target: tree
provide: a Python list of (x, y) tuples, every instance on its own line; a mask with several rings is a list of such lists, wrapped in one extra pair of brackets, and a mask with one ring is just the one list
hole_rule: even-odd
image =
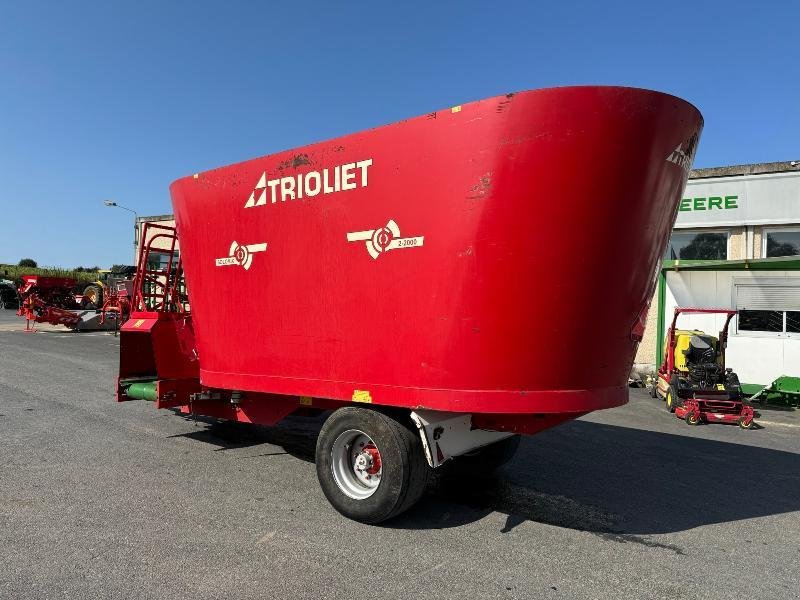
[(769, 235), (767, 238), (767, 257), (795, 256), (800, 254), (800, 245), (797, 245), (790, 242), (778, 242)]
[(692, 239), (691, 243), (680, 249), (679, 254), (680, 259), (689, 260), (724, 260), (726, 257), (726, 252), (727, 240), (725, 234), (713, 233), (699, 233)]
[(20, 267), (35, 268), (38, 266), (36, 261), (30, 258), (24, 258), (19, 261), (18, 266)]

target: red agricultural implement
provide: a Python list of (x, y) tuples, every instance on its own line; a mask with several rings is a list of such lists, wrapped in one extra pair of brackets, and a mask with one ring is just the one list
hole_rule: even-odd
[[(422, 495), (429, 471), (450, 460), (489, 470), (511, 457), (521, 434), (532, 434), (595, 410), (621, 405), (628, 399), (627, 381), (654, 288), (654, 272), (669, 237), (703, 123), (699, 111), (681, 99), (661, 93), (630, 88), (576, 87), (509, 94), (433, 112), (424, 116), (183, 178), (170, 186), (177, 230), (149, 223), (144, 231), (130, 319), (122, 326), (117, 400), (148, 399), (161, 408), (249, 423), (274, 424), (298, 409), (332, 410), (317, 440), (317, 477), (327, 498), (340, 513), (363, 522), (378, 522), (404, 511)], [(586, 299), (599, 287), (605, 291), (587, 311)], [(598, 252), (597, 239), (614, 240)], [(180, 260), (173, 258), (179, 233)]]
[[(725, 363), (725, 352), (730, 321), (737, 314), (736, 310), (704, 308), (676, 308), (665, 342), (664, 361), (658, 371), (657, 379), (651, 390), (651, 396), (664, 399), (667, 410), (691, 425), (716, 422), (737, 424), (743, 428), (748, 429), (753, 426), (755, 414), (752, 407), (744, 403), (741, 386), (737, 375)], [(723, 329), (714, 337), (698, 330), (676, 329), (678, 318), (680, 314), (692, 314), (725, 315)]]
[(45, 323), (53, 325), (62, 325), (75, 330), (100, 329), (108, 329), (110, 324), (105, 323), (107, 315), (115, 320), (116, 327), (122, 324), (130, 314), (130, 294), (133, 288), (133, 280), (117, 281), (113, 288), (107, 288), (105, 300), (101, 310), (84, 309), (76, 296), (77, 282), (74, 278), (53, 277), (34, 275), (23, 275), (23, 285), (19, 288), (20, 304), (17, 314), (26, 319), (26, 331), (36, 331), (31, 327), (31, 323)]
[(131, 312), (131, 300), (134, 283), (134, 279), (115, 281), (110, 286), (106, 288), (103, 304), (101, 310), (100, 325), (104, 325), (107, 318), (113, 319), (117, 327), (121, 326), (129, 317)]
[(23, 283), (18, 291), (21, 301), (17, 314), (26, 319), (26, 331), (35, 331), (30, 327), (31, 322), (74, 327), (80, 322), (80, 314), (74, 311), (80, 308), (75, 299), (74, 290), (78, 281), (72, 278), (53, 277), (34, 275), (22, 275)]

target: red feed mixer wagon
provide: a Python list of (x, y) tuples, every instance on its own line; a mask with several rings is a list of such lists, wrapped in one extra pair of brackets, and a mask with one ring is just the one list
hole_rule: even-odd
[[(273, 424), (299, 409), (331, 410), (317, 441), (316, 471), (325, 496), (340, 513), (372, 524), (399, 514), (421, 497), (429, 471), (450, 460), (488, 470), (511, 456), (521, 434), (532, 434), (595, 410), (621, 405), (628, 399), (627, 381), (654, 287), (656, 269), (671, 230), (702, 126), (701, 113), (680, 98), (647, 90), (613, 87), (573, 87), (521, 92), (452, 107), (412, 119), (186, 177), (170, 186), (177, 231), (153, 224), (145, 230), (130, 318), (122, 328), (117, 400), (150, 399), (159, 407), (248, 423)], [(172, 260), (177, 235), (181, 260)]]

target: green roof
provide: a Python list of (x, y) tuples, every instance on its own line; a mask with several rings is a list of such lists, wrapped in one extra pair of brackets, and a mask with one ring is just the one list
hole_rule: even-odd
[(721, 271), (726, 270), (731, 271), (762, 270), (800, 270), (800, 256), (789, 256), (785, 257), (777, 257), (754, 259), (724, 260), (664, 260), (662, 264), (662, 271), (682, 271), (686, 270), (705, 271)]

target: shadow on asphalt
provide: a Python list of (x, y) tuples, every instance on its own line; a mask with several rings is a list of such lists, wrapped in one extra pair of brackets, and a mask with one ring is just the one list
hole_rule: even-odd
[[(481, 519), (494, 510), (508, 515), (502, 532), (507, 532), (526, 520), (591, 532), (615, 541), (661, 546), (638, 536), (676, 532), (714, 523), (721, 523), (800, 510), (800, 454), (711, 440), (575, 420), (532, 437), (525, 437), (515, 458), (492, 478), (467, 480), (451, 478), (443, 468), (435, 472), (425, 498), (414, 508), (383, 526), (403, 529), (438, 529), (461, 526)], [(313, 463), (316, 438), (326, 415), (311, 417), (292, 417), (272, 428), (210, 421), (207, 429), (184, 435), (216, 445), (223, 449), (269, 443), (283, 447), (291, 455)], [(663, 546), (679, 553), (679, 547)], [(756, 432), (741, 432), (745, 435), (760, 435)]]
[(286, 453), (307, 462), (314, 462), (316, 442), (321, 427), (329, 413), (316, 414), (309, 416), (289, 416), (276, 426), (270, 427), (220, 420), (204, 417), (191, 417), (183, 414), (178, 411), (174, 411), (177, 416), (202, 426), (190, 432), (176, 435), (170, 437), (182, 437), (216, 446), (215, 451), (223, 451), (249, 447), (267, 443), (283, 447)]

